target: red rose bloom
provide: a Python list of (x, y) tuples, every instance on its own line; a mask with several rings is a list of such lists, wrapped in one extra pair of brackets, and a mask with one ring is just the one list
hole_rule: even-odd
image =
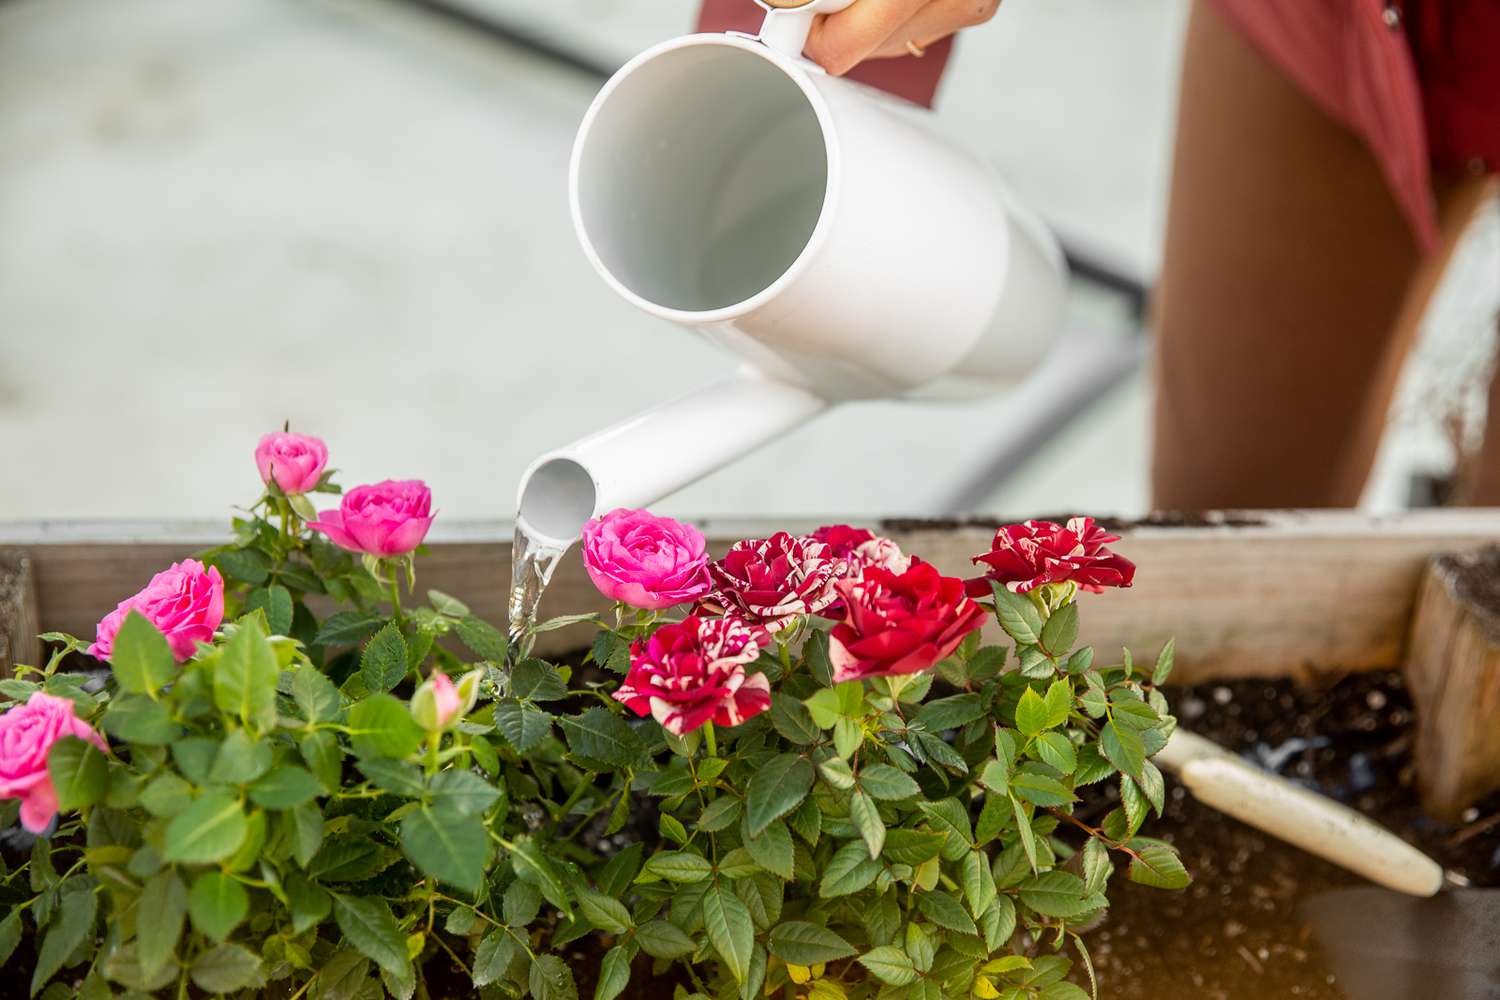
[[(899, 574), (906, 569), (909, 562), (895, 542), (865, 529), (839, 524), (820, 527), (809, 536), (812, 540), (824, 543), (832, 556), (842, 563), (836, 573), (836, 579), (858, 577), (866, 566), (874, 563)], [(845, 615), (844, 601), (835, 598), (822, 613), (825, 618), (839, 619)]]
[(1074, 517), (1064, 526), (1045, 521), (1033, 521), (1002, 527), (997, 531), (990, 552), (972, 558), (975, 564), (984, 564), (988, 569), (983, 577), (968, 581), (968, 593), (972, 596), (985, 596), (991, 592), (989, 580), (1000, 583), (1014, 593), (1026, 593), (1046, 583), (1073, 582), (1084, 590), (1099, 592), (1106, 587), (1130, 587), (1135, 571), (1135, 564), (1105, 547), (1120, 539), (1096, 525), (1091, 517)]
[(743, 665), (756, 659), (767, 634), (732, 618), (702, 618), (691, 616), (680, 623), (666, 624), (631, 646), (631, 669), (613, 697), (639, 716), (650, 714), (667, 730), (680, 737), (710, 721), (722, 726), (735, 726), (768, 709), (771, 702), (769, 681), (763, 673), (747, 674)]
[(864, 543), (873, 540), (876, 536), (871, 531), (846, 525), (824, 525), (814, 531), (809, 537), (816, 541), (824, 543), (833, 557), (846, 560)]
[(832, 583), (843, 573), (844, 563), (831, 554), (827, 545), (810, 537), (795, 537), (780, 531), (767, 539), (751, 539), (736, 543), (722, 559), (709, 566), (713, 589), (702, 603), (708, 610), (741, 619), (772, 633), (785, 627), (794, 617), (822, 612), (837, 598)]
[(831, 630), (830, 655), (835, 683), (869, 677), (911, 674), (926, 670), (953, 652), (967, 634), (982, 626), (986, 611), (965, 596), (963, 580), (941, 576), (932, 565), (913, 558), (908, 569), (898, 574), (877, 565), (867, 565), (860, 577), (838, 582), (838, 588), (846, 605), (846, 619)]

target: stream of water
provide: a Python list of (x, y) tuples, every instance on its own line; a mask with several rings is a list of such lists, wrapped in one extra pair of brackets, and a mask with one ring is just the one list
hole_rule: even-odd
[(508, 603), (509, 626), (508, 633), (512, 646), (518, 649), (521, 657), (529, 653), (531, 642), (530, 631), (536, 622), (540, 600), (556, 568), (569, 546), (550, 544), (527, 533), (522, 522), (518, 519), (513, 539), (511, 586)]

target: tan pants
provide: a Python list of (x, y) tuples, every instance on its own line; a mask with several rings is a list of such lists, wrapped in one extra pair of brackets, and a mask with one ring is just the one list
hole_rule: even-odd
[[(1444, 246), (1432, 255), (1422, 256), (1366, 145), (1352, 132), (1325, 114), (1206, 4), (1195, 4), (1188, 29), (1163, 271), (1156, 300), (1157, 394), (1153, 471), (1154, 504), (1161, 509), (1352, 506), (1357, 503), (1375, 456), (1400, 368), (1413, 342), (1422, 313), (1464, 228), (1500, 186), (1494, 175), (1442, 183), (1438, 196)], [(1468, 495), (1470, 502), (1500, 504), (1500, 384), (1491, 387), (1487, 441)]]

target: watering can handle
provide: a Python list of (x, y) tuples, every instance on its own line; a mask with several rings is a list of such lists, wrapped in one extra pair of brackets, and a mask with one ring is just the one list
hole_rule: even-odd
[(815, 17), (819, 15), (837, 13), (852, 5), (856, 0), (755, 0), (767, 13), (759, 35), (760, 40), (770, 48), (790, 57), (800, 57)]

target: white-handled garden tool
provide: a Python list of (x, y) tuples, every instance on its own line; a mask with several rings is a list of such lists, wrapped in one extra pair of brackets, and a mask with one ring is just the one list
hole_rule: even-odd
[(1392, 890), (1423, 898), (1434, 895), (1445, 885), (1445, 872), (1436, 861), (1357, 811), (1256, 767), (1201, 737), (1178, 728), (1154, 760), (1161, 766), (1175, 773), (1198, 801)]

